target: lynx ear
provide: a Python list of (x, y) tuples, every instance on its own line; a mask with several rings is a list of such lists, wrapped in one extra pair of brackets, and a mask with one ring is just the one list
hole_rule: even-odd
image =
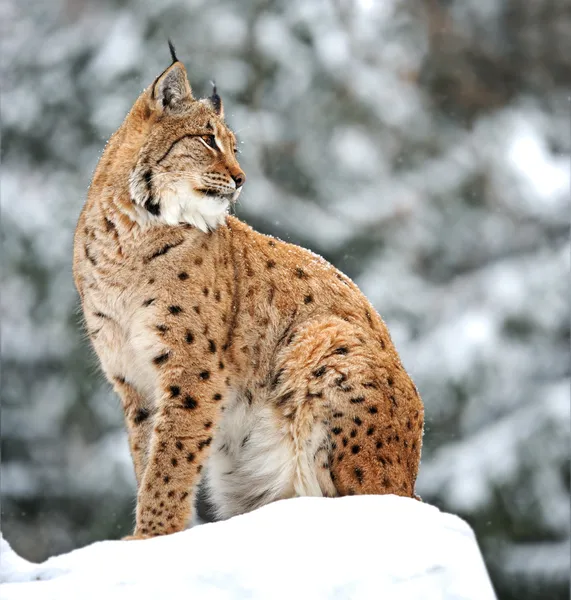
[(206, 104), (218, 115), (223, 119), (224, 115), (223, 103), (220, 97), (217, 93), (216, 83), (212, 80), (213, 91), (211, 96), (200, 101)]
[(159, 111), (174, 110), (188, 102), (193, 100), (191, 88), (187, 76), (186, 71), (182, 63), (177, 60), (173, 51), (173, 57), (175, 60), (157, 79), (153, 85), (151, 95), (151, 99)]

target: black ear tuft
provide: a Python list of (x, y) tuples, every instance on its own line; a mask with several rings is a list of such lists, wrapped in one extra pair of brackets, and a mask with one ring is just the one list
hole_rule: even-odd
[(168, 43), (170, 52), (171, 53), (172, 63), (178, 62), (178, 59), (176, 55), (176, 51), (174, 45), (170, 39), (168, 39)]
[(218, 115), (222, 115), (222, 101), (220, 97), (217, 93), (217, 89), (215, 81), (211, 81), (212, 87), (213, 85), (213, 90), (212, 94), (209, 98), (211, 106)]

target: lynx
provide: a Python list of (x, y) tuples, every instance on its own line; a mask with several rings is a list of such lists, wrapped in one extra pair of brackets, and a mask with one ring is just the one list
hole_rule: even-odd
[(246, 181), (236, 157), (236, 138), (225, 122), (222, 102), (216, 91), (208, 98), (194, 99), (184, 66), (171, 47), (172, 64), (140, 95), (121, 126), (110, 139), (96, 169), (74, 238), (74, 278), (81, 300), (87, 331), (105, 374), (122, 400), (138, 488), (134, 540), (176, 532), (189, 525), (199, 480), (220, 519), (250, 511), (275, 500), (300, 496), (337, 496), (359, 494), (392, 494), (414, 497), (422, 444), (423, 406), (416, 388), (404, 369), (383, 321), (353, 282), (321, 258), (304, 249), (256, 232), (227, 213)]

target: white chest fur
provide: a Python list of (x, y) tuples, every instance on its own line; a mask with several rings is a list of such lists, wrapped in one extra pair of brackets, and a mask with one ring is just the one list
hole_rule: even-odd
[(117, 377), (122, 377), (140, 393), (151, 405), (154, 401), (156, 392), (156, 378), (152, 363), (152, 357), (160, 353), (162, 346), (158, 337), (151, 329), (149, 321), (153, 311), (143, 310), (140, 296), (134, 292), (112, 288), (102, 292), (95, 288), (87, 293), (85, 299), (85, 310), (87, 326), (92, 335), (93, 343), (103, 369), (110, 381)]

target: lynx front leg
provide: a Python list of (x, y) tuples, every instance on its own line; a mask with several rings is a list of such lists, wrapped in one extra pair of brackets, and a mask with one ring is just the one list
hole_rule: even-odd
[(121, 397), (129, 440), (129, 444), (134, 466), (137, 483), (137, 486), (140, 487), (146, 465), (146, 457), (152, 430), (152, 423), (151, 414), (148, 407), (143, 398), (138, 392), (121, 377), (115, 377), (113, 382), (115, 391)]
[[(148, 464), (138, 493), (135, 538), (173, 533), (184, 529), (190, 517), (192, 492), (198, 481), (203, 464), (206, 460), (226, 387), (221, 378), (208, 370), (179, 367), (165, 369), (160, 378), (163, 388), (154, 420)], [(198, 364), (192, 360), (188, 364)]]

